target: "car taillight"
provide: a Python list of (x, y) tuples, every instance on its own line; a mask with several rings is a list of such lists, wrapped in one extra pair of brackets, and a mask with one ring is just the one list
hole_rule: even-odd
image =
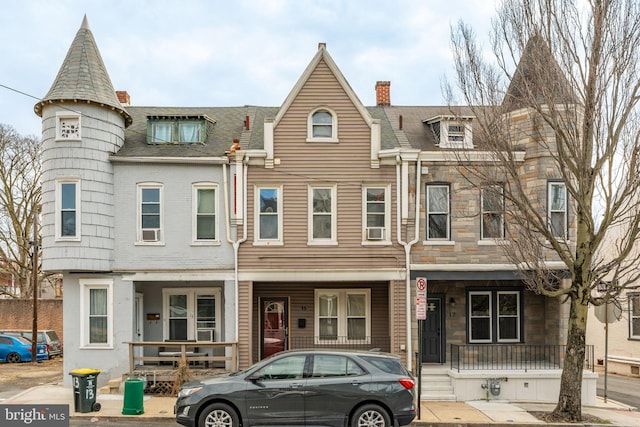
[(414, 388), (415, 384), (414, 380), (410, 378), (402, 378), (398, 380), (402, 386), (409, 390)]
[(49, 353), (50, 351), (50, 345), (48, 344), (46, 344), (46, 352)]

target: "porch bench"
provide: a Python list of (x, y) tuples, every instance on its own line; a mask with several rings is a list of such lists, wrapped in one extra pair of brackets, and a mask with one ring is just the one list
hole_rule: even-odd
[[(173, 364), (173, 368), (177, 366), (177, 359), (181, 357), (182, 354), (181, 351), (159, 351), (158, 354), (159, 357), (172, 357), (177, 358), (175, 361), (171, 362)], [(195, 351), (188, 351), (184, 353), (189, 363), (189, 358), (196, 357), (206, 356), (209, 354)], [(208, 369), (209, 367), (209, 362), (204, 360), (205, 368)]]

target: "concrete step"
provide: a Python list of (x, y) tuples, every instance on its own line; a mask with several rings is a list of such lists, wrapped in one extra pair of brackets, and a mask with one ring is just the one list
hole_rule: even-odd
[(457, 401), (456, 395), (452, 394), (431, 394), (421, 393), (420, 400), (423, 401)]
[(420, 401), (457, 401), (451, 381), (451, 380), (448, 374), (448, 368), (441, 366), (430, 366), (426, 369), (422, 368)]

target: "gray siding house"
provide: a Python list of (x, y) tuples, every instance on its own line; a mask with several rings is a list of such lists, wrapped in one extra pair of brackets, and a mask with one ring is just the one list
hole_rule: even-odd
[[(233, 241), (235, 234), (225, 214), (223, 170), (228, 161), (225, 152), (242, 132), (243, 108), (207, 109), (166, 109), (128, 106), (128, 94), (114, 90), (85, 17), (49, 92), (34, 108), (43, 119), (43, 205), (42, 209), (43, 269), (63, 273), (65, 292), (64, 300), (65, 372), (84, 367), (101, 369), (100, 382), (116, 379), (131, 371), (132, 357), (157, 357), (161, 347), (155, 346), (130, 348), (130, 342), (200, 341), (204, 343), (236, 341), (236, 303)], [(228, 350), (208, 348), (198, 351), (207, 355)], [(65, 375), (65, 384), (72, 379)]]

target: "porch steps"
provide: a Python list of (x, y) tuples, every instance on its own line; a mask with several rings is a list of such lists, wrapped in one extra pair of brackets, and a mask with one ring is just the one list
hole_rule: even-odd
[(457, 400), (448, 372), (448, 367), (441, 365), (423, 365), (421, 379), (421, 401), (455, 401)]
[(112, 379), (108, 381), (106, 385), (100, 388), (99, 391), (102, 394), (120, 394), (120, 390), (121, 384), (122, 383), (121, 379)]

